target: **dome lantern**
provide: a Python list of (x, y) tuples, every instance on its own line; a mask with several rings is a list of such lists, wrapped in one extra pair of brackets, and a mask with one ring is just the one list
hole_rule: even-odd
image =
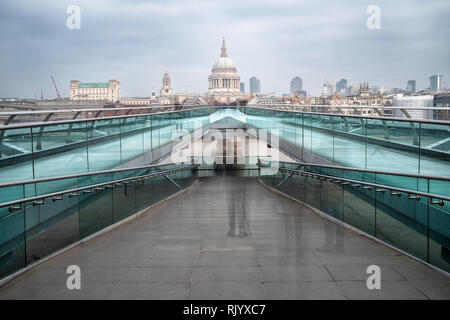
[(223, 41), (221, 51), (221, 57), (228, 57), (226, 50), (226, 47), (225, 40), (223, 37)]

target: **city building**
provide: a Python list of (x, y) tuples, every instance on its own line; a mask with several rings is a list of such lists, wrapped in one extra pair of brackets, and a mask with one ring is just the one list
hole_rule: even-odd
[(260, 80), (259, 80), (255, 76), (251, 77), (249, 81), (250, 93), (260, 93)]
[(450, 94), (448, 93), (442, 93), (434, 95), (433, 107), (442, 108), (449, 108), (449, 111), (446, 112), (450, 112)]
[(362, 83), (360, 86), (359, 95), (362, 97), (370, 97), (370, 91), (369, 84), (367, 83)]
[(347, 87), (347, 94), (353, 96), (359, 95), (360, 91), (359, 92), (360, 87), (355, 84), (351, 84), (351, 85)]
[(298, 92), (302, 91), (302, 80), (300, 77), (296, 76), (291, 81), (290, 88), (291, 96), (295, 95), (296, 92), (298, 95)]
[(160, 96), (168, 96), (172, 94), (171, 81), (167, 71), (166, 71), (163, 77), (162, 84), (163, 82), (163, 85), (160, 91)]
[(406, 90), (401, 88), (394, 87), (389, 90), (390, 91), (385, 92), (385, 94), (404, 94), (408, 92)]
[(442, 80), (443, 82), (443, 75), (437, 74), (439, 75), (433, 75), (429, 77), (430, 85), (430, 91), (435, 92), (436, 92), (442, 89), (443, 87)]
[(245, 89), (244, 83), (240, 81), (240, 77), (237, 71), (236, 63), (228, 56), (225, 40), (223, 38), (220, 56), (214, 63), (208, 78), (208, 92), (206, 93), (195, 94), (191, 93), (173, 93), (171, 85), (171, 79), (166, 71), (163, 77), (163, 85), (160, 91), (160, 96), (157, 100), (157, 102), (163, 105), (172, 104), (183, 104), (186, 99), (190, 98), (201, 99), (211, 104), (225, 104), (223, 105), (234, 104), (243, 100), (248, 100), (248, 95), (244, 93)]
[[(393, 101), (391, 96), (382, 96), (379, 91), (376, 96), (365, 95), (363, 96), (359, 95), (349, 96), (339, 96), (337, 92), (330, 98), (324, 100), (324, 104), (336, 105), (363, 106), (370, 106), (374, 107), (381, 106), (392, 106)], [(349, 108), (350, 113), (351, 115), (351, 111)]]
[(83, 83), (78, 80), (70, 80), (70, 100), (100, 100), (112, 102), (117, 102), (120, 98), (120, 82), (116, 80), (110, 80), (106, 83)]
[(377, 86), (373, 85), (375, 86), (370, 86), (369, 91), (370, 95), (373, 96), (377, 96), (379, 92), (380, 93), (381, 93), (381, 89), (380, 86)]
[(210, 76), (208, 78), (208, 94), (200, 95), (207, 102), (214, 104), (233, 104), (243, 100), (248, 99), (248, 95), (242, 92), (241, 93), (240, 77), (237, 71), (236, 65), (233, 59), (228, 55), (225, 40), (223, 38), (220, 57), (216, 61), (213, 66)]
[(334, 85), (329, 83), (328, 86), (328, 95), (330, 96), (334, 94)]
[(416, 81), (414, 80), (408, 80), (406, 90), (409, 93), (415, 93), (416, 91)]
[[(387, 106), (392, 106), (393, 102), (392, 95), (381, 95), (381, 90), (379, 86), (371, 86), (367, 83), (361, 83), (359, 86), (353, 85), (346, 87), (347, 95), (340, 94), (337, 90), (334, 95), (328, 97), (322, 96), (324, 99), (324, 104), (340, 106), (368, 106), (372, 107)], [(375, 112), (369, 108), (362, 111), (363, 115), (381, 116), (380, 111)], [(347, 109), (339, 109), (345, 114), (353, 114), (353, 110), (351, 107)], [(339, 85), (341, 90), (343, 89), (342, 83)]]
[[(397, 107), (416, 107), (429, 108), (429, 110), (408, 110), (408, 119), (410, 118), (433, 119), (433, 103), (434, 95), (421, 95), (417, 96), (411, 95), (398, 94), (393, 96), (393, 105)], [(398, 109), (393, 109), (393, 117), (403, 118), (407, 117), (402, 111)]]
[(340, 95), (346, 95), (347, 91), (347, 80), (343, 78), (337, 82), (336, 85), (336, 92)]
[(327, 81), (324, 81), (322, 89), (322, 95), (320, 96), (324, 97), (328, 97), (329, 95), (329, 87)]
[(211, 73), (208, 79), (209, 83), (208, 92), (213, 94), (216, 93), (240, 93), (240, 77), (237, 71), (236, 65), (232, 59), (228, 57), (225, 39), (223, 39), (220, 58), (214, 63)]
[[(167, 71), (166, 71), (163, 76), (162, 81), (162, 87), (160, 90), (160, 95), (156, 100), (156, 102), (162, 105), (178, 104), (182, 104), (184, 100), (191, 96), (191, 94), (185, 93), (173, 93), (171, 85), (171, 80), (169, 75)], [(152, 92), (152, 98), (154, 95), (154, 89)]]
[(307, 91), (305, 90), (301, 90), (296, 93), (299, 97), (307, 97)]
[(121, 98), (119, 102), (120, 102), (122, 106), (129, 107), (135, 107), (150, 106), (152, 100), (151, 98), (143, 97), (124, 97), (122, 98)]

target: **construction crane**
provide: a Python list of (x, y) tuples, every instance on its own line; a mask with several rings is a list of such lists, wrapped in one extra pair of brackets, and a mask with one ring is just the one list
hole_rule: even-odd
[(53, 75), (51, 75), (51, 78), (57, 94), (59, 100), (60, 98), (61, 100), (61, 97), (57, 88)]

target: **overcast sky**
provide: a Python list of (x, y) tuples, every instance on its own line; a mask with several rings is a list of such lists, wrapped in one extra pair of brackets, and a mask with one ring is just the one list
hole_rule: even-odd
[[(319, 94), (324, 80), (334, 83), (344, 77), (352, 84), (364, 81), (387, 88), (396, 87), (405, 88), (407, 80), (416, 79), (418, 89), (427, 88), (429, 75), (441, 73), (450, 84), (450, 0), (345, 1), (251, 0), (154, 1), (126, 0), (0, 0), (0, 71), (0, 97), (39, 97), (42, 87), (45, 98), (54, 98), (56, 94), (50, 79), (52, 73), (62, 96), (69, 96), (69, 80), (77, 79), (83, 82), (106, 82), (109, 78), (121, 81), (121, 96), (149, 96), (154, 87), (159, 95), (164, 70), (169, 72), (174, 92), (207, 92), (207, 78), (214, 62), (219, 57), (222, 36), (226, 39), (229, 56), (233, 58), (248, 91), (248, 79), (253, 75), (260, 79), (262, 92), (288, 93), (292, 77), (299, 75), (303, 80), (304, 88), (314, 95)], [(81, 30), (71, 30), (66, 27), (67, 7), (73, 3), (81, 8)], [(369, 30), (365, 24), (369, 16), (365, 11), (370, 4), (381, 8), (381, 30)]]

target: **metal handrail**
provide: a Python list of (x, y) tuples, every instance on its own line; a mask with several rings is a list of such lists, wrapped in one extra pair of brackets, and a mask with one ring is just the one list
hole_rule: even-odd
[[(428, 193), (406, 189), (400, 188), (377, 184), (373, 183), (350, 179), (343, 178), (327, 175), (315, 173), (307, 172), (307, 171), (291, 169), (283, 167), (281, 167), (278, 169), (282, 172), (287, 172), (293, 174), (305, 176), (322, 180), (327, 180), (334, 183), (340, 184), (351, 185), (351, 187), (370, 187), (374, 188), (377, 192), (381, 192), (390, 191), (390, 195), (402, 196), (400, 194), (404, 194), (408, 195), (408, 199), (420, 200), (420, 196), (426, 197), (430, 199), (430, 203), (435, 204), (443, 205), (443, 201), (450, 201), (450, 197)], [(433, 199), (440, 200), (439, 203), (433, 203)], [(415, 195), (417, 197), (411, 197), (411, 195)]]
[(111, 169), (105, 170), (88, 172), (77, 174), (68, 175), (52, 177), (33, 179), (19, 181), (4, 183), (0, 183), (0, 188), (13, 186), (17, 185), (37, 183), (52, 181), (62, 180), (67, 179), (87, 176), (112, 173), (133, 170), (138, 170), (158, 167), (165, 166), (176, 165), (180, 165), (175, 163), (170, 163), (166, 164), (158, 164), (143, 166), (132, 167)]
[[(95, 108), (91, 108), (59, 109), (45, 109), (41, 110), (21, 111), (1, 111), (0, 116), (9, 116), (13, 115), (18, 116), (24, 115), (47, 114), (51, 113), (53, 114), (62, 113), (60, 114), (67, 113), (97, 112), (113, 111), (116, 112), (121, 111), (144, 110), (153, 110), (161, 108), (174, 108), (179, 106), (173, 105), (154, 105), (150, 107), (113, 107)], [(191, 108), (199, 108), (210, 107), (208, 106), (197, 105), (195, 106), (182, 107), (185, 109), (181, 110), (167, 111), (170, 112), (177, 112), (187, 110), (193, 110)], [(146, 115), (144, 113), (140, 115)]]
[(172, 105), (155, 105), (151, 107), (120, 107), (116, 108), (116, 107), (95, 108), (91, 108), (59, 109), (45, 109), (41, 110), (21, 111), (4, 111), (0, 112), (0, 116), (3, 115), (19, 115), (17, 116), (24, 115), (42, 114), (55, 113), (64, 113), (83, 112), (87, 112), (110, 111), (139, 110), (143, 110), (150, 109), (148, 110), (156, 109), (162, 107), (175, 107)]
[[(113, 180), (107, 182), (65, 190), (47, 194), (5, 202), (0, 204), (0, 208), (5, 207), (9, 207), (9, 211), (12, 212), (22, 209), (24, 203), (31, 202), (35, 205), (40, 205), (45, 204), (45, 200), (49, 198), (53, 198), (53, 201), (63, 200), (65, 195), (70, 195), (68, 197), (79, 196), (80, 192), (89, 191), (85, 193), (91, 193), (91, 192), (104, 190), (106, 188), (111, 188), (117, 184), (125, 184), (132, 183), (137, 181), (141, 181), (159, 176), (164, 176), (175, 172), (191, 170), (199, 166), (198, 163), (190, 166), (161, 171), (143, 175)], [(15, 207), (16, 205), (20, 205), (19, 207)]]
[[(439, 124), (450, 125), (450, 121), (446, 120), (417, 119), (388, 117), (384, 117), (380, 116), (379, 117), (358, 115), (348, 115), (332, 113), (314, 112), (303, 111), (297, 110), (289, 110), (279, 109), (272, 107), (274, 105), (248, 105), (243, 108), (249, 108), (270, 110), (274, 111), (283, 112), (291, 112), (302, 114), (307, 114), (329, 116), (347, 117), (354, 118), (360, 118), (376, 120), (396, 121), (409, 122), (425, 123), (434, 124)], [(293, 107), (297, 106), (302, 107), (306, 107), (310, 106), (315, 107), (327, 107), (329, 108), (338, 106), (326, 105), (288, 105), (278, 105), (281, 106), (288, 106)], [(348, 108), (363, 107), (361, 106), (348, 106)], [(438, 110), (431, 107), (425, 110)], [(449, 111), (450, 111), (450, 108), (442, 108)], [(374, 108), (380, 108), (378, 107), (371, 107)]]
[[(207, 108), (212, 106), (194, 106), (196, 107), (191, 107), (180, 110), (173, 110), (157, 112), (147, 113), (130, 114), (117, 116), (112, 116), (97, 118), (85, 118), (64, 120), (46, 121), (42, 121), (23, 123), (0, 125), (0, 130), (25, 128), (45, 126), (46, 125), (56, 125), (72, 123), (97, 121), (100, 120), (123, 119), (121, 118), (139, 117), (166, 114), (184, 112)], [(26, 112), (20, 113), (23, 115), (36, 113), (47, 114), (61, 113), (82, 112), (91, 112), (95, 111), (100, 112), (119, 112), (125, 110), (136, 110), (151, 109), (166, 108), (163, 106), (156, 107), (146, 107), (114, 108), (77, 109), (63, 110), (47, 110)], [(0, 112), (0, 116), (4, 115), (8, 116), (10, 112)], [(166, 106), (169, 108), (173, 108), (176, 106)], [(13, 116), (19, 112), (13, 112)]]
[[(196, 110), (206, 108), (231, 108), (233, 107), (221, 106), (195, 106), (195, 108), (165, 111), (152, 113), (133, 114), (127, 115), (107, 117), (97, 118), (89, 118), (66, 120), (59, 120), (48, 122), (36, 122), (21, 124), (0, 125), (0, 130), (9, 129), (13, 129), (33, 127), (42, 126), (50, 124), (61, 124), (74, 123), (86, 121), (109, 120), (114, 119), (134, 117), (140, 117), (148, 115), (156, 115), (174, 113)], [(378, 117), (358, 115), (347, 115), (331, 113), (311, 112), (295, 110), (287, 110), (279, 109), (264, 105), (248, 105), (246, 106), (236, 106), (232, 108), (248, 108), (268, 110), (283, 112), (293, 112), (301, 114), (305, 114), (329, 116), (348, 117), (352, 118), (394, 121), (408, 122), (421, 123), (450, 125), (450, 121), (444, 120), (417, 119), (386, 117)], [(109, 111), (116, 111), (134, 109), (154, 109), (164, 107), (164, 105), (156, 107), (141, 107), (119, 108), (82, 109), (64, 110), (49, 110), (38, 111), (36, 112), (49, 113), (56, 113), (64, 111), (69, 112)], [(311, 105), (315, 107), (335, 107), (337, 106), (323, 105)], [(431, 110), (438, 110), (435, 108), (428, 108)], [(302, 107), (309, 105), (298, 105)], [(296, 105), (286, 105), (291, 107)], [(356, 108), (361, 106), (352, 106)], [(0, 117), (2, 114), (0, 111)]]
[(309, 166), (323, 168), (337, 169), (349, 171), (354, 171), (370, 173), (391, 175), (408, 177), (417, 178), (430, 179), (437, 180), (446, 181), (450, 182), (450, 177), (445, 177), (429, 175), (415, 174), (392, 171), (374, 170), (350, 167), (346, 167), (333, 165), (317, 164), (300, 162), (279, 162), (282, 163), (286, 163), (298, 165), (303, 166)]
[(411, 110), (429, 110), (434, 111), (432, 110), (443, 111), (450, 111), (450, 109), (445, 107), (425, 107), (403, 106), (390, 106), (368, 105), (341, 105), (307, 104), (249, 104), (246, 106), (253, 107), (261, 107), (265, 106), (272, 107), (270, 106), (291, 107), (311, 107), (318, 108), (316, 107), (327, 108), (335, 108), (339, 109), (350, 108), (354, 109), (355, 108), (363, 108), (372, 109), (391, 110), (395, 109), (400, 110), (400, 109)]

